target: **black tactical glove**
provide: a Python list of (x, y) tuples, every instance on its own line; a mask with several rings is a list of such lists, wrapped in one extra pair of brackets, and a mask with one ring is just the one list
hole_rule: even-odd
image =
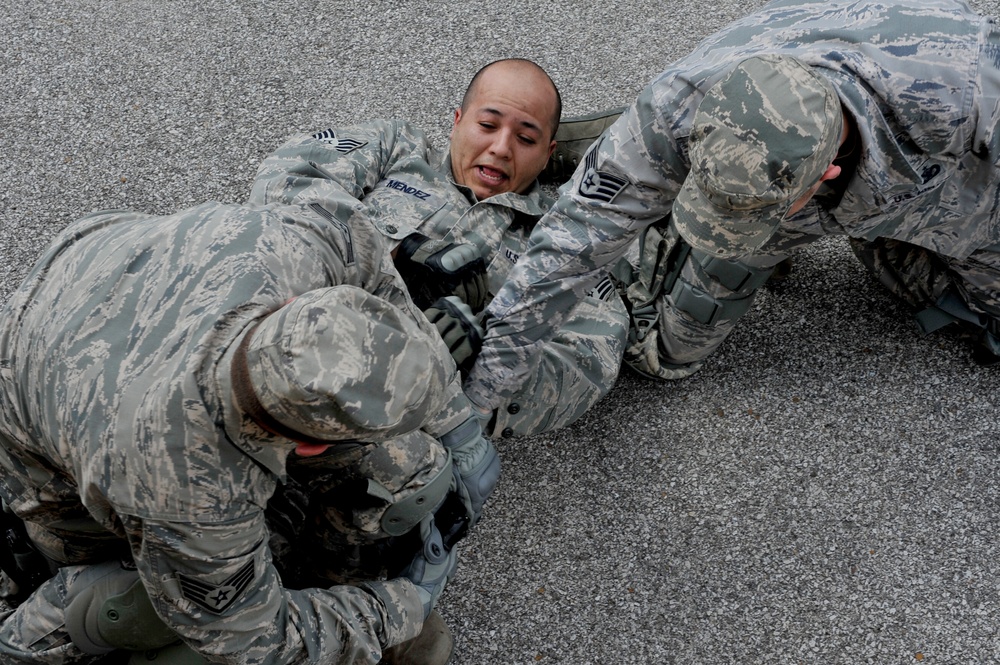
[(464, 378), (471, 369), (482, 347), (484, 332), (469, 306), (453, 295), (438, 300), (424, 310), (424, 314), (437, 329)]
[(289, 475), (282, 484), (278, 486), (268, 502), (265, 512), (265, 521), (270, 531), (275, 531), (283, 535), (290, 541), (297, 540), (305, 524), (309, 506), (309, 497), (304, 486)]
[(300, 548), (295, 547), (295, 543), (299, 542), (301, 532), (309, 527), (306, 522), (308, 516), (309, 500), (306, 489), (291, 476), (287, 476), (284, 484), (279, 484), (267, 505), (264, 514), (269, 536), (269, 545), (275, 566), (281, 571), (282, 576), (287, 582), (298, 575), (304, 562)]
[(394, 261), (397, 269), (404, 281), (411, 297), (420, 309), (425, 309), (438, 299), (445, 296), (457, 296), (476, 313), (484, 307), (487, 295), (488, 281), (485, 262), (475, 245), (464, 243), (460, 244), (431, 239), (417, 232), (404, 238), (397, 249)]

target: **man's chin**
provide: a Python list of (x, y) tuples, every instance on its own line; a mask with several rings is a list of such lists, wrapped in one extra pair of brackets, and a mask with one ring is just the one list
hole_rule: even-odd
[(477, 187), (472, 190), (478, 200), (482, 200), (510, 191), (509, 189), (500, 187), (495, 188)]
[(513, 190), (511, 181), (509, 177), (505, 176), (494, 181), (484, 176), (477, 167), (472, 174), (470, 181), (475, 184), (471, 188), (478, 198), (482, 199), (499, 194), (508, 192)]
[(479, 189), (486, 193), (482, 196), (477, 193), (478, 198), (482, 198), (510, 192), (515, 191), (513, 184), (508, 178), (494, 186), (486, 186), (480, 185)]

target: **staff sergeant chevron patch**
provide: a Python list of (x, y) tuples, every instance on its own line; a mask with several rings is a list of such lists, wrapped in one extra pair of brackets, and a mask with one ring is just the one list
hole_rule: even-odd
[(590, 150), (585, 159), (585, 172), (578, 191), (584, 198), (605, 202), (611, 202), (628, 183), (625, 178), (597, 170), (596, 166), (598, 149), (595, 147)]
[(220, 584), (213, 584), (178, 573), (182, 596), (214, 614), (221, 614), (238, 599), (254, 579), (254, 561), (251, 560), (231, 576)]
[(365, 145), (367, 142), (349, 138), (339, 138), (332, 129), (327, 129), (320, 132), (313, 134), (312, 138), (332, 145), (337, 151), (345, 154)]

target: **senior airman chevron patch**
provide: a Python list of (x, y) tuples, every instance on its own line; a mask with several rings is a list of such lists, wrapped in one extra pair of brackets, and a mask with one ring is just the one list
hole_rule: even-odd
[(183, 596), (201, 607), (215, 614), (221, 614), (238, 599), (254, 579), (254, 563), (252, 559), (235, 573), (220, 584), (213, 584), (178, 573), (181, 590)]
[(332, 129), (327, 129), (312, 135), (314, 139), (331, 144), (337, 151), (345, 154), (365, 145), (367, 142), (349, 138), (338, 138)]
[(579, 188), (579, 193), (586, 198), (604, 202), (611, 202), (628, 183), (626, 179), (616, 175), (596, 170), (598, 148), (592, 148), (588, 153), (585, 159), (585, 172)]

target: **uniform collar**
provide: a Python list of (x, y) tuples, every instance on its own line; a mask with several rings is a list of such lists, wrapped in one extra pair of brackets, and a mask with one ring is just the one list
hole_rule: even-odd
[(441, 173), (446, 174), (450, 181), (468, 200), (472, 205), (485, 204), (508, 208), (523, 214), (541, 218), (554, 201), (544, 193), (537, 179), (532, 184), (528, 191), (522, 194), (509, 192), (493, 196), (481, 201), (477, 199), (472, 190), (456, 182), (454, 176), (449, 152), (443, 153), (437, 168)]

